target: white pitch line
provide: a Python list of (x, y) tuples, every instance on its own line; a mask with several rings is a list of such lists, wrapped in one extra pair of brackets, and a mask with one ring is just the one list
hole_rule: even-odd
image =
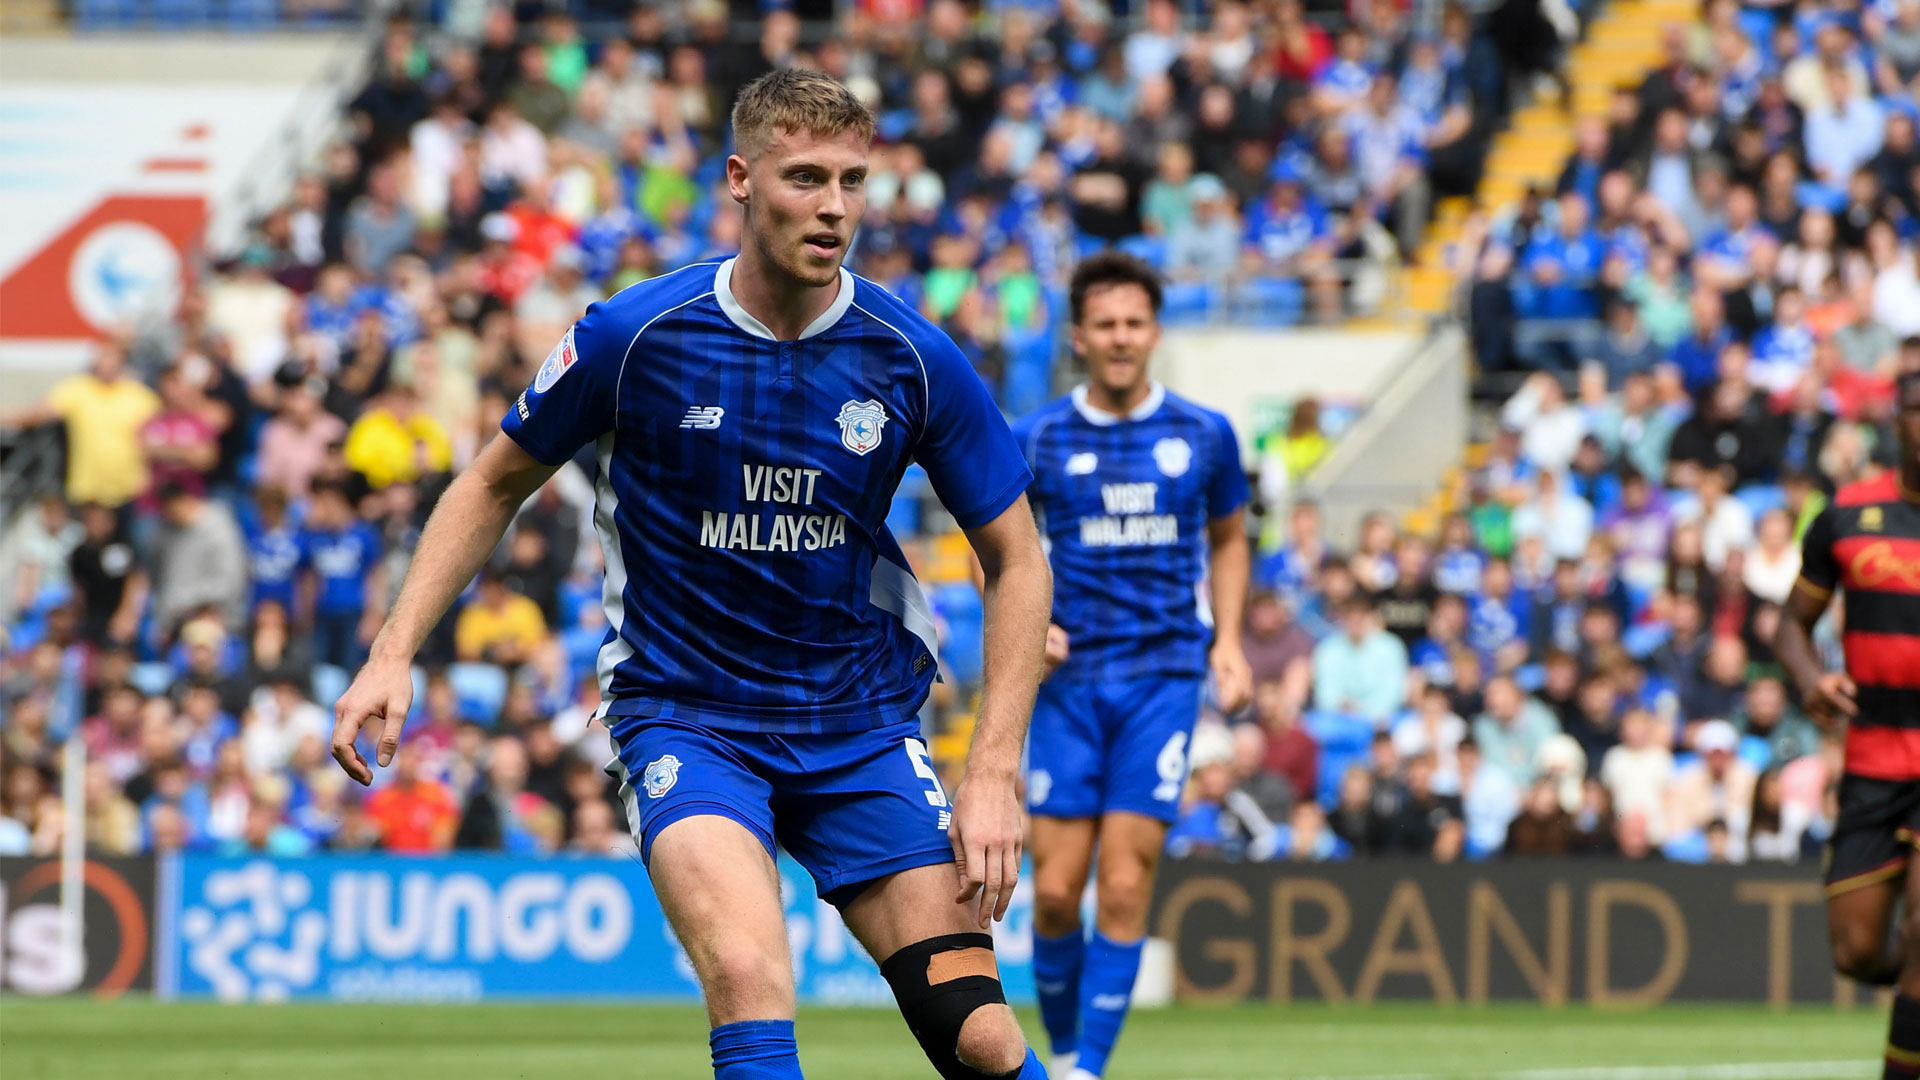
[(1867, 1080), (1880, 1074), (1879, 1064), (1856, 1061), (1808, 1061), (1798, 1062), (1709, 1064), (1686, 1066), (1622, 1066), (1539, 1069), (1489, 1073), (1404, 1073), (1360, 1075), (1344, 1074), (1260, 1078), (1264, 1080), (1459, 1080), (1464, 1076), (1474, 1076), (1481, 1080)]

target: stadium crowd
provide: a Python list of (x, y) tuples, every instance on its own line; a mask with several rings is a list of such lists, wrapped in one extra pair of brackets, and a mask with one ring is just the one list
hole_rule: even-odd
[[(349, 786), (325, 755), (331, 711), (400, 581), (425, 514), (577, 312), (616, 288), (732, 248), (739, 224), (718, 181), (733, 91), (772, 64), (809, 63), (849, 80), (882, 116), (855, 268), (912, 300), (956, 337), (1010, 413), (1030, 408), (1055, 387), (1060, 285), (1078, 251), (1114, 243), (1154, 260), (1172, 280), (1169, 313), (1336, 315), (1364, 289), (1336, 260), (1416, 246), (1433, 197), (1470, 190), (1507, 92), (1512, 45), (1452, 5), (1423, 26), (1392, 4), (1361, 5), (1331, 33), (1292, 0), (1220, 1), (1198, 22), (1163, 0), (1122, 21), (1094, 2), (970, 8), (936, 0), (927, 5), (864, 4), (818, 42), (784, 9), (766, 14), (757, 44), (735, 44), (723, 7), (635, 8), (617, 35), (589, 43), (572, 17), (457, 4), (430, 36), (393, 22), (343, 141), (233, 259), (211, 266), (172, 318), (101, 346), (92, 367), (7, 423), (65, 422), (67, 481), (0, 538), (0, 852), (52, 851), (62, 834), (58, 744), (74, 729), (86, 740), (87, 839), (101, 852), (631, 848), (607, 779), (593, 660), (605, 632), (587, 472), (567, 467), (522, 510), (501, 550), (424, 650), (405, 751), (368, 794)], [(1511, 403), (1465, 509), (1432, 540), (1372, 518), (1353, 552), (1328, 549), (1313, 505), (1270, 506), (1246, 641), (1259, 689), (1247, 716), (1206, 719), (1190, 747), (1194, 773), (1173, 851), (1301, 860), (1396, 853), (1445, 858), (1585, 852), (1698, 860), (1803, 857), (1831, 826), (1836, 755), (1773, 672), (1766, 643), (1798, 555), (1792, 539), (1830, 491), (1885, 458), (1886, 378), (1906, 326), (1877, 312), (1912, 319), (1912, 128), (1885, 108), (1884, 137), (1857, 164), (1896, 180), (1868, 192), (1851, 167), (1745, 196), (1738, 152), (1716, 159), (1691, 148), (1702, 125), (1751, 150), (1745, 119), (1683, 124), (1696, 218), (1684, 234), (1652, 209), (1674, 176), (1670, 152), (1638, 171), (1581, 150), (1565, 198), (1491, 230), (1474, 293), (1476, 346), (1488, 366), (1542, 365)], [(1806, 169), (1817, 125), (1758, 66), (1759, 143)], [(1570, 294), (1611, 320), (1597, 353), (1565, 340), (1515, 348), (1519, 315), (1555, 314)], [(1305, 407), (1263, 468), (1300, 471), (1326, 448)], [(1823, 248), (1768, 243), (1804, 229), (1833, 176), (1849, 176)], [(1665, 78), (1688, 110), (1700, 99), (1690, 34), (1684, 61), (1633, 102), (1658, 121)], [(910, 489), (895, 509), (903, 536), (939, 530), (932, 498)], [(1662, 144), (1623, 115), (1602, 154)], [(1879, 41), (1863, 71), (1878, 86), (1900, 53)], [(1915, 3), (1905, 0), (1877, 32), (1911, 36)], [(964, 713), (966, 696), (942, 694), (930, 723)], [(957, 608), (946, 624), (962, 654), (968, 626)], [(1824, 289), (1795, 308), (1790, 281)]]
[(1639, 86), (1619, 89), (1609, 116), (1584, 122), (1554, 191), (1532, 191), (1517, 209), (1467, 230), (1470, 329), (1481, 372), (1514, 374), (1489, 453), (1435, 543), (1373, 518), (1353, 553), (1326, 552), (1312, 507), (1297, 507), (1287, 543), (1266, 561), (1249, 640), (1268, 643), (1256, 724), (1207, 728), (1194, 746), (1196, 801), (1173, 846), (1307, 860), (1392, 851), (1444, 858), (1569, 853), (1706, 861), (1810, 859), (1834, 824), (1840, 745), (1800, 713), (1770, 645), (1799, 566), (1798, 538), (1834, 491), (1890, 463), (1893, 375), (1920, 367), (1920, 2), (1750, 4), (1708, 0), (1696, 24), (1669, 27), (1662, 62)]

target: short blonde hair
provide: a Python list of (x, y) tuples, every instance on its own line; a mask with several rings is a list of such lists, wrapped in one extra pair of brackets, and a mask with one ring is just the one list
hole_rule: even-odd
[(853, 130), (868, 142), (874, 136), (875, 122), (872, 112), (844, 84), (820, 72), (796, 68), (773, 71), (754, 80), (741, 90), (731, 113), (736, 153), (750, 158), (766, 149), (779, 130), (829, 137)]

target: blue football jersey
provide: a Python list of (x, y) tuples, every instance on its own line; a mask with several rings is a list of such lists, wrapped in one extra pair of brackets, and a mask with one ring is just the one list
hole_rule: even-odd
[(931, 611), (884, 519), (908, 463), (919, 461), (948, 510), (965, 528), (988, 523), (1014, 502), (1032, 479), (1007, 425), (965, 357), (941, 331), (876, 285), (843, 270), (835, 302), (795, 341), (780, 341), (733, 299), (729, 261), (694, 265), (635, 285), (590, 308), (561, 341), (502, 421), (503, 430), (537, 460), (558, 465), (592, 442), (598, 463), (596, 521), (606, 561), (603, 601), (610, 626), (597, 660), (605, 716), (657, 716), (723, 729), (797, 734), (867, 730), (916, 713), (938, 668)]
[(1036, 478), (1029, 495), (1039, 517), (1055, 579), (1053, 619), (1070, 635), (1069, 659), (1052, 678), (1114, 680), (1159, 675), (1202, 675), (1211, 632), (1202, 590), (1207, 568), (1207, 523), (1242, 507), (1248, 501), (1248, 485), (1234, 432), (1225, 417), (1187, 401), (1155, 384), (1148, 398), (1128, 417), (1114, 416), (1087, 405), (1084, 386), (1017, 422), (1014, 431)]

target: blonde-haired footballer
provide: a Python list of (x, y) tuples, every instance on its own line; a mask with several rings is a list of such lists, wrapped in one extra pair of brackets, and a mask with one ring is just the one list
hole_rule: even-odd
[[(717, 1080), (790, 1080), (801, 1076), (794, 1035), (794, 987), (773, 851), (778, 842), (803, 864), (887, 977), (916, 1040), (946, 1080), (1045, 1076), (1003, 998), (987, 928), (1006, 911), (1019, 870), (1023, 830), (1015, 774), (1042, 664), (1052, 580), (1024, 494), (1032, 477), (1006, 424), (961, 351), (919, 314), (842, 266), (862, 212), (873, 116), (846, 88), (823, 74), (775, 71), (743, 89), (733, 113), (736, 153), (727, 160), (728, 187), (745, 212), (741, 254), (648, 280), (594, 306), (563, 337), (489, 445), (435, 508), (401, 594), (362, 671), (339, 705), (333, 753), (357, 781), (372, 779), (355, 741), (363, 725), (378, 726), (377, 761), (391, 763), (412, 693), (407, 667), (422, 639), (496, 545), (516, 508), (560, 466), (587, 451), (596, 480), (609, 630), (598, 656), (603, 718), (618, 749), (614, 772), (657, 894), (704, 987)], [(917, 460), (981, 557), (987, 575), (984, 697), (964, 779), (949, 799), (927, 758), (916, 715), (938, 670), (932, 615), (884, 519), (904, 468)]]

